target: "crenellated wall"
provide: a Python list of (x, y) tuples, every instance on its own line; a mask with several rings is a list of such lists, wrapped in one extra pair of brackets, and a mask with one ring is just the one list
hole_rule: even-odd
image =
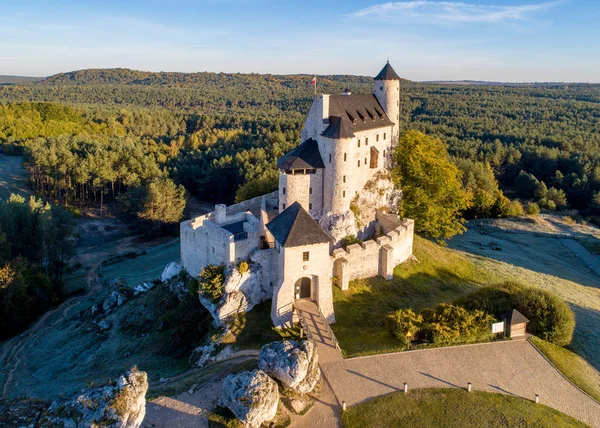
[[(407, 260), (412, 255), (414, 224), (412, 219), (398, 219), (396, 226), (387, 233), (373, 240), (366, 241), (361, 244), (354, 244), (334, 250), (332, 255), (333, 275), (337, 277), (339, 286), (343, 290), (347, 290), (349, 281), (360, 278), (366, 278), (380, 275), (387, 279), (391, 279), (393, 275), (393, 270), (395, 266)], [(388, 224), (391, 217), (396, 216), (387, 215)]]

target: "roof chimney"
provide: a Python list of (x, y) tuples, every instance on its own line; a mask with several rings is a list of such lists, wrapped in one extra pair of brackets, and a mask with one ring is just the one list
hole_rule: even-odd
[(342, 95), (351, 95), (351, 91), (349, 87), (346, 87), (342, 93)]

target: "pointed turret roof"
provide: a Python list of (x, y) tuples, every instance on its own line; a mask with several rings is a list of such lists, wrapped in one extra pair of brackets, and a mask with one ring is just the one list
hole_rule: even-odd
[(276, 241), (283, 247), (293, 247), (331, 242), (332, 238), (318, 225), (306, 211), (299, 202), (295, 202), (266, 225), (267, 229), (272, 233)]
[(324, 168), (324, 164), (320, 154), (317, 141), (311, 138), (306, 140), (278, 160), (277, 164), (277, 168), (284, 169), (320, 169)]
[(394, 70), (388, 61), (381, 71), (379, 73), (374, 79), (375, 80), (400, 80), (400, 78)]

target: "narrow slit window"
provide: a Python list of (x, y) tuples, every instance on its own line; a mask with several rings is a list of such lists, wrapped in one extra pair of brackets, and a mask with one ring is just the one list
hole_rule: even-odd
[(285, 195), (286, 193), (286, 189), (284, 186), (282, 189), (282, 194)]
[(358, 146), (360, 149), (361, 143), (360, 139), (357, 140)]
[(309, 194), (312, 194), (313, 192), (313, 190), (311, 186), (309, 189)]
[(344, 153), (344, 161), (348, 160), (347, 159), (347, 155), (348, 154)]
[(309, 261), (309, 252), (303, 252), (303, 261)]

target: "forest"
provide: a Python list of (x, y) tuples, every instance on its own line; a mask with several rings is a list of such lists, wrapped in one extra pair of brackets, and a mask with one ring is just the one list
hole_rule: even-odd
[[(125, 195), (139, 194), (156, 180), (171, 180), (199, 199), (227, 203), (261, 191), (270, 191), (276, 187), (275, 160), (298, 143), (303, 121), (312, 101), (311, 76), (207, 73), (154, 73), (120, 69), (86, 70), (55, 75), (41, 81), (0, 86), (0, 139), (5, 153), (24, 153), (33, 188), (40, 194), (64, 205), (101, 205)], [(401, 125), (404, 130), (415, 129), (441, 139), (465, 175), (490, 168), (502, 191), (509, 197), (536, 202), (544, 209), (574, 208), (591, 214), (600, 208), (600, 85), (582, 84), (547, 84), (488, 86), (481, 85), (424, 84), (402, 80), (401, 85)], [(318, 76), (318, 91), (338, 93), (348, 86), (354, 93), (370, 93), (373, 78), (357, 76)], [(141, 208), (129, 208), (134, 211), (142, 218)], [(174, 191), (172, 197), (182, 194)]]

